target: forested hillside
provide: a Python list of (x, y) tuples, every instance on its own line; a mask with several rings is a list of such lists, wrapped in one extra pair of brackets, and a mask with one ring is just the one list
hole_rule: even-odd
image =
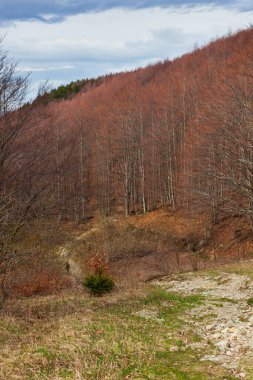
[[(40, 179), (43, 187), (47, 180), (50, 185), (50, 199), (60, 219), (74, 218), (78, 221), (87, 219), (97, 207), (106, 215), (116, 212), (124, 212), (126, 217), (131, 213), (144, 213), (163, 205), (170, 205), (174, 210), (179, 208), (205, 210), (212, 214), (214, 222), (219, 214), (244, 215), (251, 219), (253, 214), (252, 159), (253, 54), (253, 29), (249, 28), (236, 34), (225, 37), (172, 61), (168, 61), (131, 72), (109, 77), (98, 85), (68, 100), (52, 102), (46, 107), (40, 106), (36, 111), (37, 122), (33, 126), (33, 137), (40, 129), (43, 136), (38, 138), (40, 148), (44, 143), (48, 154), (37, 162), (43, 167), (35, 173), (44, 172)], [(21, 182), (25, 193), (34, 174), (30, 164)]]
[[(120, 228), (110, 242), (98, 235), (88, 248), (91, 255), (98, 250), (114, 252), (121, 258), (126, 254), (168, 253), (169, 247), (176, 255), (176, 266), (179, 270), (178, 251), (192, 248), (193, 253), (204, 244), (209, 244), (207, 240), (214, 224), (228, 217), (243, 219), (247, 223), (246, 228), (252, 227), (253, 211), (253, 29), (249, 28), (220, 39), (172, 61), (167, 61), (130, 72), (101, 77), (94, 81), (80, 81), (50, 93), (40, 94), (33, 103), (23, 105), (29, 78), (19, 76), (15, 63), (11, 61), (4, 49), (0, 51), (0, 251), (0, 269), (3, 301), (6, 297), (4, 284), (13, 264), (21, 274), (17, 256), (26, 269), (32, 254), (45, 270), (44, 248), (38, 230), (46, 228), (52, 242), (54, 234), (54, 247), (65, 242), (52, 229), (67, 222), (77, 225), (94, 219), (99, 215), (125, 217), (144, 214), (162, 207), (171, 212), (181, 212), (196, 219), (187, 219), (183, 216), (181, 230), (163, 221), (161, 230), (150, 233), (131, 226)], [(49, 267), (54, 269), (54, 277), (59, 278), (58, 264), (54, 267), (49, 259)], [(24, 259), (14, 250), (21, 247), (20, 240), (23, 245)], [(233, 226), (238, 236), (242, 241), (242, 231)], [(212, 220), (211, 226), (205, 227), (203, 220)], [(49, 252), (52, 247), (47, 241), (45, 250)], [(108, 229), (104, 228), (104, 236), (111, 236)], [(128, 247), (121, 242), (127, 237), (129, 243)], [(37, 266), (29, 263), (32, 273)], [(187, 224), (194, 220), (190, 231)], [(216, 240), (222, 245), (217, 231)], [(50, 281), (43, 278), (43, 283), (48, 285)], [(106, 242), (98, 248), (98, 242)], [(54, 283), (62, 284), (61, 278)]]

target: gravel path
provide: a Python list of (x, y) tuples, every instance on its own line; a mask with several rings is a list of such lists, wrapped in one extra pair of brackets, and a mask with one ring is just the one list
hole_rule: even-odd
[[(253, 282), (249, 277), (244, 275), (223, 273), (218, 276), (204, 276), (191, 273), (171, 281), (165, 278), (156, 283), (169, 291), (175, 291), (185, 295), (192, 294), (201, 294), (207, 297), (205, 303), (196, 308), (190, 310), (185, 318), (185, 322), (195, 329), (196, 333), (203, 338), (203, 342), (191, 344), (191, 348), (195, 349), (200, 353), (202, 361), (211, 361), (219, 363), (230, 371), (235, 376), (239, 379), (247, 379), (247, 373), (253, 373), (253, 306), (247, 305), (247, 300), (253, 296)], [(212, 352), (209, 352), (211, 347), (213, 347)]]

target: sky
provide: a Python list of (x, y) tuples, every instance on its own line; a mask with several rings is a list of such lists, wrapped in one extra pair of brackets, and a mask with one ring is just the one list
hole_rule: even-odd
[(71, 0), (0, 0), (0, 36), (4, 36), (4, 47), (19, 65), (19, 70), (24, 73), (31, 72), (31, 79), (32, 83), (31, 96), (33, 96), (39, 84), (47, 80), (54, 87), (79, 79), (95, 77), (100, 75), (132, 69), (166, 59), (172, 59), (192, 50), (196, 45), (201, 46), (218, 37), (247, 27), (253, 23), (253, 0), (215, 0), (211, 2), (206, 0)]

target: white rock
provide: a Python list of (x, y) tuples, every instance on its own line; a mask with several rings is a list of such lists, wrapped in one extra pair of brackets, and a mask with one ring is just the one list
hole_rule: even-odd
[(221, 341), (217, 343), (218, 348), (222, 351), (225, 351), (228, 347), (229, 345), (227, 341)]
[(226, 335), (228, 333), (229, 329), (227, 326), (226, 329), (225, 327), (222, 331), (222, 334)]
[(204, 361), (206, 361), (219, 362), (220, 360), (218, 356), (212, 355), (205, 355), (204, 357), (199, 360)]
[(250, 316), (248, 320), (251, 325), (253, 324), (253, 316)]
[(169, 348), (169, 351), (172, 352), (178, 352), (179, 351), (179, 347), (175, 346), (173, 346)]

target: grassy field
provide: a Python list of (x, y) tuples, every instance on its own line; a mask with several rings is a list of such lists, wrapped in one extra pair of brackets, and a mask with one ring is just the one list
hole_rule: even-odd
[[(172, 230), (167, 230), (168, 215), (162, 211), (157, 214), (150, 214), (143, 219), (136, 217), (131, 218), (132, 224), (117, 221), (108, 223), (103, 220), (86, 230), (81, 226), (75, 235), (69, 226), (59, 234), (47, 228), (48, 234), (42, 234), (42, 241), (37, 242), (38, 238), (31, 235), (31, 240), (27, 241), (24, 250), (30, 250), (34, 245), (34, 238), (43, 252), (49, 253), (49, 277), (52, 273), (52, 252), (58, 255), (64, 249), (82, 270), (86, 259), (94, 252), (107, 252), (112, 259), (116, 256), (129, 257), (129, 264), (134, 258), (136, 253), (144, 253), (149, 257), (154, 257), (153, 261), (141, 261), (142, 257), (133, 262), (133, 267), (130, 272), (132, 281), (119, 287), (110, 295), (99, 298), (93, 298), (83, 290), (70, 289), (54, 295), (38, 296), (28, 298), (10, 299), (0, 313), (0, 380), (19, 380), (40, 379), (57, 380), (64, 379), (87, 380), (95, 379), (100, 380), (128, 379), (137, 380), (235, 380), (241, 377), (234, 377), (220, 364), (210, 361), (200, 360), (206, 355), (212, 355), (214, 351), (213, 341), (203, 342), (203, 338), (189, 321), (191, 311), (199, 307), (209, 308), (211, 300), (208, 295), (194, 294), (185, 295), (165, 290), (161, 286), (138, 282), (134, 268), (148, 272), (156, 263), (155, 258), (159, 256), (159, 250), (173, 250), (174, 237), (182, 239), (193, 232), (185, 229), (185, 219), (172, 217)], [(243, 262), (224, 266), (220, 269), (213, 269), (197, 272), (196, 276), (210, 276), (216, 278), (223, 273), (245, 275), (253, 278), (253, 265)], [(195, 317), (194, 323), (208, 323), (212, 316), (210, 311), (210, 315)], [(229, 302), (232, 296), (217, 299), (218, 304)], [(183, 280), (187, 274), (175, 274)], [(43, 268), (47, 262), (42, 254)], [(157, 255), (148, 256), (150, 252)], [(159, 216), (160, 224), (156, 223)]]
[(125, 379), (208, 380), (206, 379), (229, 380), (236, 379), (228, 375), (227, 371), (215, 363), (200, 361), (199, 353), (189, 347), (191, 343), (201, 342), (201, 337), (196, 335), (193, 328), (185, 324), (184, 315), (191, 309), (208, 301), (204, 297), (197, 295), (183, 296), (165, 291), (158, 287), (144, 285), (128, 291), (119, 290), (103, 298), (92, 298), (86, 294), (66, 294), (20, 300), (14, 304), (10, 301), (0, 318), (0, 379), (20, 379), (97, 379), (102, 380)]

